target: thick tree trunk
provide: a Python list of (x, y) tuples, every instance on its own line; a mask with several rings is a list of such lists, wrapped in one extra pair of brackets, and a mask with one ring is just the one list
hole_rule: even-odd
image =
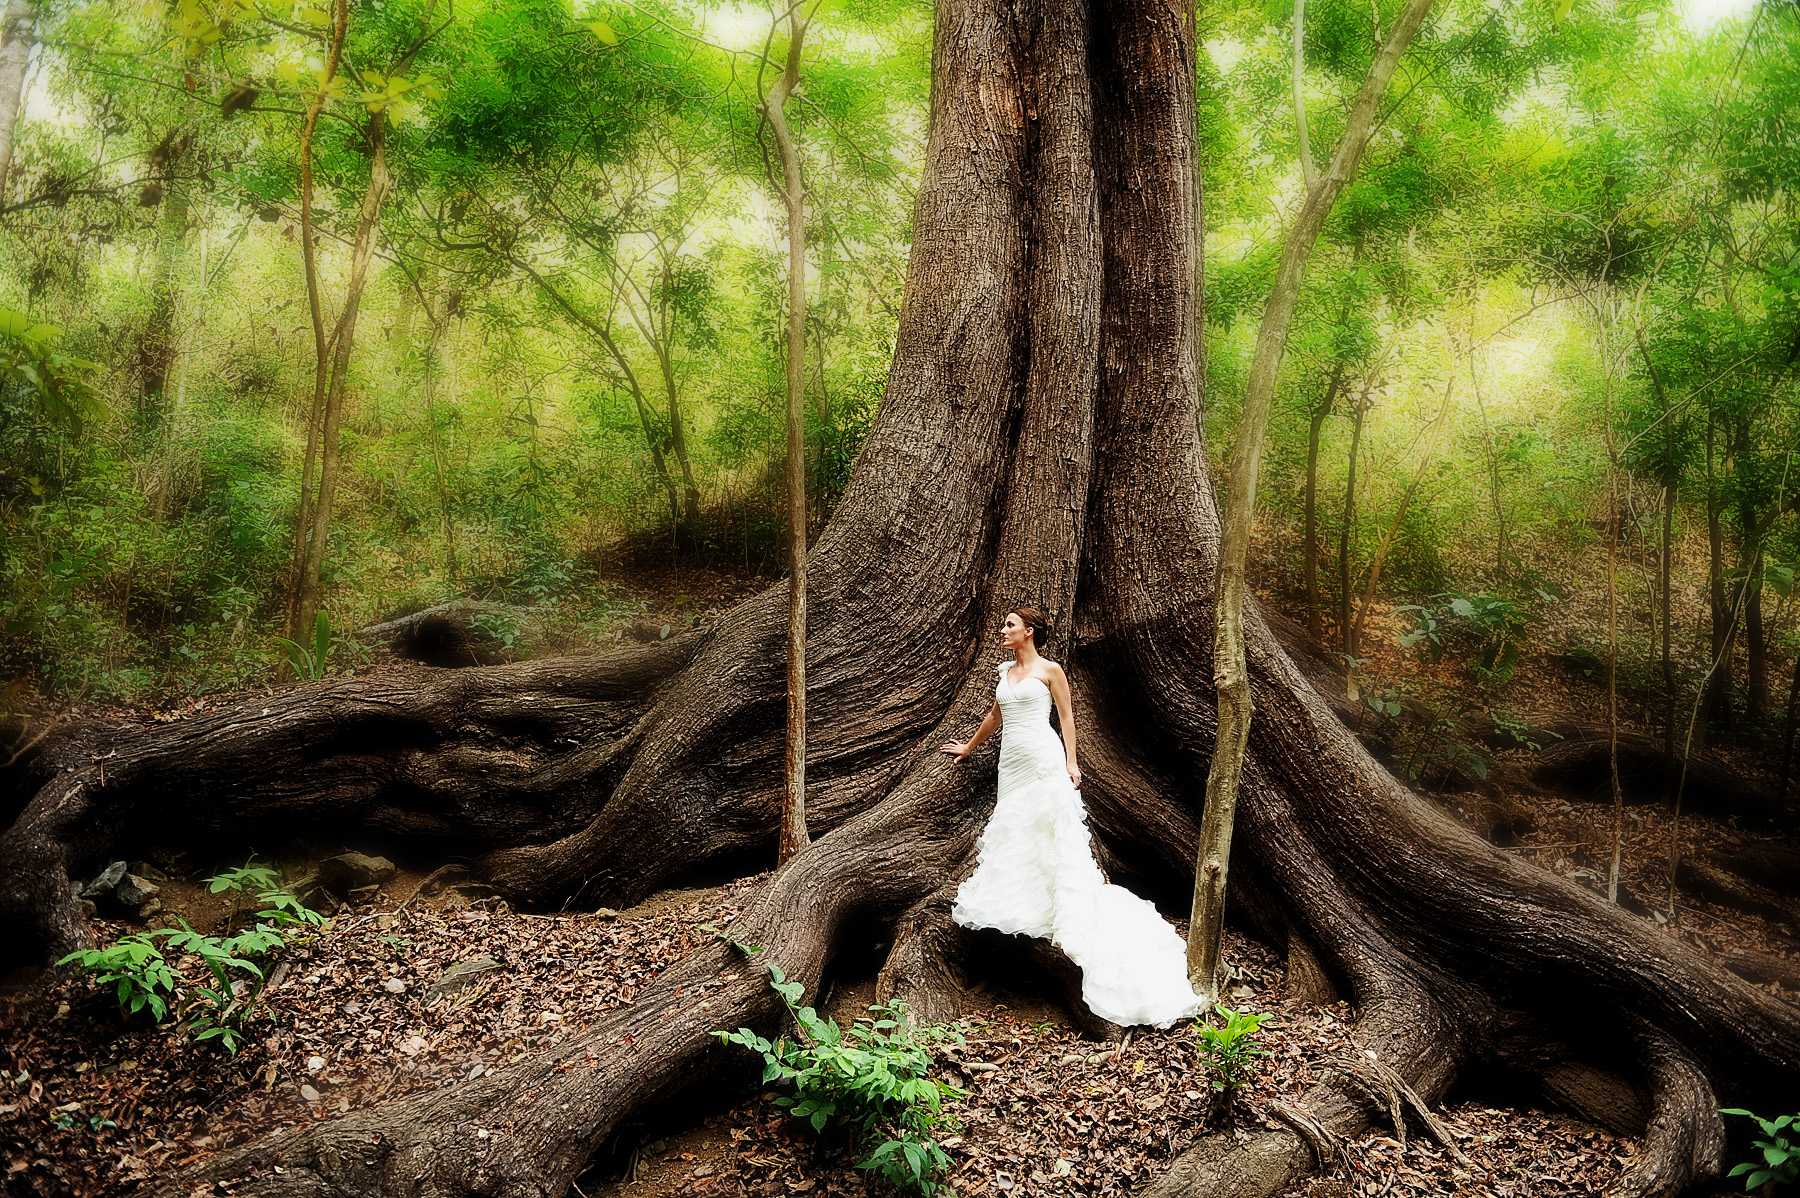
[[(1186, 7), (1159, 0), (1120, 0), (1099, 16), (1078, 4), (943, 0), (936, 29), (931, 135), (896, 355), (884, 401), (843, 501), (812, 551), (811, 845), (776, 873), (733, 927), (812, 990), (836, 963), (839, 940), (893, 934), (882, 990), (954, 1004), (944, 897), (966, 872), (993, 795), (993, 759), (957, 761), (935, 751), (991, 703), (994, 665), (980, 634), (1025, 599), (1061, 617), (1088, 767), (1084, 792), (1104, 851), (1172, 889), (1186, 879), (1197, 840), (1198, 788), (1217, 731), (1211, 683), (1210, 592), (1219, 526), (1195, 423), (1191, 44)], [(222, 845), (312, 827), (470, 854), (486, 879), (523, 901), (622, 904), (701, 869), (760, 868), (773, 861), (782, 776), (785, 586), (773, 586), (702, 631), (620, 654), (307, 685), (183, 721), (62, 739), (39, 755), (48, 780), (0, 843), (0, 919), (41, 959), (87, 936), (67, 884), (124, 843), (203, 835)], [(1717, 1105), (1778, 1106), (1800, 1061), (1800, 1015), (1645, 922), (1482, 842), (1396, 782), (1354, 739), (1281, 650), (1252, 602), (1245, 613), (1246, 661), (1255, 704), (1234, 841), (1234, 909), (1273, 944), (1300, 943), (1358, 1010), (1357, 1045), (1431, 1102), (1469, 1065), (1499, 1065), (1546, 1079), (1601, 1069), (1646, 1096), (1633, 1116), (1647, 1135), (1628, 1194), (1663, 1194), (1718, 1165)], [(771, 1026), (779, 1011), (759, 966), (721, 945), (700, 950), (649, 986), (635, 1005), (499, 1073), (274, 1135), (150, 1188), (172, 1197), (217, 1180), (239, 1195), (558, 1196), (631, 1111), (687, 1082), (746, 1075), (747, 1063), (706, 1034), (715, 1027)], [(1235, 1153), (1263, 1194), (1308, 1165), (1301, 1141), (1287, 1133), (1201, 1147), (1178, 1174), (1205, 1189), (1212, 1160)], [(1307, 1098), (1309, 1118), (1336, 1135), (1372, 1116), (1366, 1085), (1344, 1070)]]

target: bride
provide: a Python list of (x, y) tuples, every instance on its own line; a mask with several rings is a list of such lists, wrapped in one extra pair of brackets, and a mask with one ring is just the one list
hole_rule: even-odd
[[(1082, 801), (1069, 684), (1062, 667), (1038, 653), (1048, 631), (1044, 615), (1034, 607), (1019, 607), (1007, 613), (1000, 640), (1014, 657), (999, 663), (995, 702), (968, 742), (946, 742), (940, 750), (961, 759), (981, 745), (1005, 720), (998, 766), (998, 800), (980, 837), (976, 870), (958, 889), (951, 916), (961, 926), (1049, 938), (1081, 968), (1083, 1001), (1094, 1014), (1117, 1025), (1151, 1024), (1162, 1028), (1203, 1011), (1206, 1004), (1188, 985), (1183, 940), (1148, 901), (1106, 881), (1093, 855)], [(1053, 699), (1058, 711), (1064, 740), (1048, 722)]]

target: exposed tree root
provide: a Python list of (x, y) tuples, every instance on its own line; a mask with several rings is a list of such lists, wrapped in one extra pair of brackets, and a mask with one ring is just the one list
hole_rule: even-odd
[(559, 1196), (624, 1117), (644, 1103), (667, 1099), (672, 1088), (743, 1067), (743, 1060), (708, 1034), (715, 1028), (771, 1025), (780, 1008), (761, 964), (768, 960), (816, 990), (838, 931), (850, 919), (891, 921), (932, 893), (971, 851), (976, 827), (968, 789), (977, 779), (946, 760), (928, 763), (884, 802), (819, 840), (774, 877), (730, 930), (731, 938), (761, 951), (750, 957), (720, 942), (698, 950), (645, 991), (635, 1004), (519, 1066), (448, 1088), (391, 1101), (327, 1123), (282, 1133), (223, 1155), (198, 1172), (151, 1193), (176, 1198), (200, 1183), (230, 1183), (230, 1192), (272, 1198), (320, 1194)]
[[(1140, 1198), (1203, 1198), (1223, 1192), (1237, 1198), (1268, 1198), (1338, 1157), (1343, 1143), (1360, 1135), (1385, 1115), (1405, 1135), (1399, 1088), (1403, 1088), (1422, 1109), (1441, 1098), (1462, 1058), (1453, 1039), (1450, 1053), (1434, 1061), (1432, 1037), (1443, 1029), (1434, 1003), (1422, 993), (1400, 986), (1391, 989), (1359, 1018), (1355, 1037), (1361, 1061), (1341, 1064), (1297, 1103), (1285, 1105), (1277, 1114), (1293, 1130), (1261, 1131), (1244, 1136), (1226, 1132), (1208, 1133), (1181, 1155), (1167, 1173), (1139, 1191)], [(1379, 1097), (1371, 1099), (1371, 1069), (1388, 1081), (1373, 1086)], [(1369, 986), (1387, 984), (1369, 977)]]
[(966, 941), (965, 932), (950, 920), (953, 888), (940, 888), (905, 912), (896, 923), (892, 943), (876, 980), (876, 1001), (902, 1000), (922, 1023), (953, 1021), (974, 1007), (975, 997), (963, 963)]
[(1712, 1085), (1694, 1055), (1660, 1028), (1641, 1024), (1639, 1029), (1653, 1105), (1640, 1152), (1614, 1190), (1622, 1198), (1671, 1198), (1696, 1180), (1718, 1175), (1726, 1136)]
[(543, 838), (592, 818), (629, 751), (641, 714), (694, 648), (689, 639), (587, 659), (558, 659), (482, 669), (337, 680), (292, 688), (171, 723), (82, 728), (44, 753), (56, 769), (0, 840), (0, 921), (19, 930), (4, 950), (25, 959), (47, 959), (89, 942), (85, 921), (70, 886), (123, 849), (162, 844), (241, 846), (259, 839), (294, 837), (325, 825), (333, 836), (379, 838), (419, 851), (458, 851)]
[[(1563, 738), (1542, 748), (1523, 769), (1503, 775), (1516, 783), (1573, 795), (1591, 795), (1604, 799), (1609, 793), (1610, 743), (1603, 729), (1582, 726), (1556, 729)], [(1684, 785), (1684, 808), (1726, 816), (1734, 815), (1754, 824), (1770, 824), (1784, 821), (1794, 813), (1774, 792), (1740, 776), (1716, 761), (1698, 757), (1688, 760)], [(1680, 763), (1667, 760), (1660, 738), (1638, 733), (1622, 733), (1619, 739), (1619, 765), (1626, 801), (1660, 802), (1664, 799), (1671, 771), (1680, 771)]]

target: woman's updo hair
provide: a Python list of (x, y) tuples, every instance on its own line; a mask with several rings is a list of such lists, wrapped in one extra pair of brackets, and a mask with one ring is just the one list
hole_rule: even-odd
[(1038, 607), (1026, 605), (1010, 609), (1010, 614), (1016, 614), (1031, 629), (1034, 645), (1037, 650), (1041, 651), (1047, 641), (1050, 631), (1049, 623), (1043, 612)]

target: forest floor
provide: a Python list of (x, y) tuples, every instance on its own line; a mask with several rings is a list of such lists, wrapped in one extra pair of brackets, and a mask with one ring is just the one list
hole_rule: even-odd
[[(0, 1191), (8, 1195), (119, 1195), (265, 1132), (498, 1069), (632, 1001), (647, 982), (709, 935), (704, 925), (727, 927), (766, 873), (708, 888), (665, 892), (630, 910), (529, 915), (406, 870), (339, 909), (326, 930), (287, 952), (235, 1057), (164, 1027), (122, 1022), (112, 998), (65, 970), (17, 980), (0, 994)], [(1128, 1195), (1157, 1174), (1207, 1127), (1209, 1098), (1192, 1028), (1136, 1029), (1118, 1044), (1083, 1039), (1059, 1006), (984, 978), (978, 1008), (960, 1024), (965, 1044), (938, 1051), (938, 1076), (968, 1093), (949, 1107), (956, 1123), (941, 1139), (953, 1160), (956, 1195)], [(1603, 1193), (1631, 1156), (1634, 1141), (1534, 1105), (1529, 1095), (1463, 1088), (1441, 1110), (1470, 1167), (1422, 1134), (1373, 1133), (1350, 1145), (1344, 1163), (1290, 1191), (1291, 1198), (1465, 1194), (1536, 1198)], [(889, 1192), (854, 1169), (853, 1146), (815, 1137), (757, 1088), (747, 1051), (744, 1086), (657, 1120), (628, 1123), (569, 1198), (672, 1198), (677, 1195), (872, 1195)], [(1286, 993), (1280, 959), (1258, 943), (1228, 932), (1229, 1002), (1274, 1016), (1263, 1037), (1271, 1054), (1234, 1120), (1245, 1131), (1271, 1124), (1270, 1103), (1299, 1097), (1349, 1044), (1349, 1005), (1310, 1005)], [(1612, 848), (1613, 808), (1575, 795), (1517, 794), (1527, 828), (1508, 849), (1592, 888), (1602, 887)], [(1665, 932), (1724, 957), (1745, 953), (1800, 966), (1793, 924), (1683, 896), (1677, 917), (1647, 913)], [(1628, 892), (1660, 908), (1673, 832), (1667, 810), (1650, 803), (1626, 807), (1622, 879)], [(220, 928), (232, 912), (191, 862), (171, 862), (162, 900), (204, 931)], [(646, 595), (644, 609), (680, 615), (711, 609), (701, 581), (668, 575)], [(1706, 812), (1682, 820), (1683, 853), (1726, 852), (1747, 833)], [(822, 1007), (844, 1023), (866, 1011), (873, 980), (849, 975), (834, 983)], [(1557, 694), (1535, 689), (1540, 708), (1592, 709), (1578, 682)], [(433, 993), (451, 966), (476, 962), (483, 971), (447, 995)], [(315, 858), (274, 856), (291, 878), (310, 869)], [(98, 921), (102, 940), (135, 925)]]

